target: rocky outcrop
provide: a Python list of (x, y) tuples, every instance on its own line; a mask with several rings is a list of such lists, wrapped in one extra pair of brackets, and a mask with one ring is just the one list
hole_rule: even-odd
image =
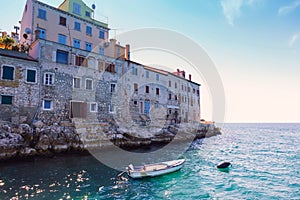
[(160, 144), (166, 144), (173, 140), (176, 135), (176, 140), (183, 140), (198, 138), (202, 138), (219, 134), (221, 134), (220, 130), (213, 125), (199, 125), (184, 124), (169, 126), (162, 129), (155, 129), (155, 127), (141, 128), (136, 127), (129, 130), (129, 129), (117, 127), (109, 123), (96, 123), (92, 124), (86, 123), (76, 124), (76, 127), (73, 122), (65, 122), (49, 126), (40, 121), (33, 123), (33, 127), (27, 124), (14, 125), (8, 122), (0, 121), (0, 160), (14, 158), (24, 158), (39, 155), (48, 156), (54, 155), (55, 153), (75, 151), (83, 151), (95, 147), (102, 147), (114, 145), (126, 148), (137, 148)]

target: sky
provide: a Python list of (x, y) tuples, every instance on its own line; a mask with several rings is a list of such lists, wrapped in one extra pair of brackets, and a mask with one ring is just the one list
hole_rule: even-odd
[[(110, 36), (113, 37), (117, 34), (131, 30), (152, 27), (171, 30), (187, 36), (203, 48), (215, 64), (223, 83), (226, 100), (225, 122), (300, 122), (300, 28), (300, 0), (190, 0), (186, 1), (181, 0), (83, 0), (88, 5), (96, 4), (95, 19), (101, 19), (106, 16), (111, 29)], [(2, 9), (11, 12), (6, 15), (2, 14), (0, 21), (0, 30), (12, 31), (14, 25), (18, 25), (25, 5), (25, 0), (2, 0)], [(211, 121), (211, 114), (212, 106), (210, 102), (212, 98), (209, 93), (209, 85), (202, 84), (202, 96), (201, 105), (203, 118)], [(46, 3), (57, 7), (63, 0), (41, 0)], [(135, 56), (136, 61), (146, 64), (147, 60), (141, 57)], [(178, 64), (174, 63), (170, 68), (178, 69)], [(194, 80), (197, 82), (202, 80)]]

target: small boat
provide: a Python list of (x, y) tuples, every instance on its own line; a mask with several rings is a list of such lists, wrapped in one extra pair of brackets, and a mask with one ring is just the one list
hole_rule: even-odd
[(127, 168), (127, 174), (132, 178), (137, 179), (135, 178), (153, 177), (162, 175), (177, 171), (181, 169), (185, 160), (186, 159), (178, 159), (180, 160), (176, 160), (163, 162), (152, 164), (148, 164), (141, 166), (133, 166), (131, 163)]

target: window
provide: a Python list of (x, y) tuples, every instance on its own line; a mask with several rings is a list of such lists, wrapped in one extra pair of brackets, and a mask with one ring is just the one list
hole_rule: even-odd
[(117, 48), (117, 57), (118, 59), (121, 55), (121, 51), (120, 48)]
[(2, 79), (7, 80), (14, 80), (14, 73), (15, 67), (11, 66), (10, 66), (3, 65), (2, 68)]
[(46, 39), (46, 30), (41, 28), (37, 28), (37, 29), (39, 32), (39, 38), (44, 39)]
[(113, 103), (112, 105), (111, 103), (109, 106), (109, 113), (114, 113), (115, 112), (114, 107)]
[(171, 81), (169, 81), (169, 87), (171, 87)]
[(182, 90), (184, 90), (184, 86), (182, 84)]
[(52, 73), (48, 73), (48, 72), (44, 74), (44, 85), (50, 85), (48, 86), (53, 85), (54, 85), (54, 74)]
[(175, 88), (177, 88), (177, 83), (175, 81)]
[(5, 95), (1, 95), (1, 104), (8, 105), (12, 105), (12, 103), (13, 97), (11, 96)]
[(74, 2), (73, 5), (73, 13), (79, 15), (81, 15), (81, 6), (78, 4)]
[(132, 68), (132, 75), (137, 75), (138, 73), (138, 69), (136, 68)]
[(71, 118), (86, 118), (87, 114), (87, 103), (83, 102), (73, 102), (72, 100), (71, 105)]
[(105, 32), (103, 30), (99, 30), (99, 38), (101, 39), (105, 39)]
[(159, 95), (160, 91), (159, 88), (156, 88), (156, 95)]
[(100, 55), (104, 55), (104, 48), (103, 47), (99, 47), (99, 53)]
[(75, 59), (75, 65), (78, 66), (87, 66), (86, 58), (83, 56), (77, 55)]
[(74, 24), (74, 30), (81, 31), (81, 24), (80, 23), (75, 21)]
[(93, 89), (93, 81), (90, 79), (86, 79), (86, 86), (85, 84), (86, 88), (86, 89), (91, 90)]
[(59, 50), (57, 50), (56, 58), (56, 62), (59, 63), (64, 64), (68, 64), (68, 52), (63, 51)]
[(92, 27), (88, 26), (86, 26), (86, 34), (92, 36)]
[(45, 10), (41, 9), (38, 9), (38, 18), (45, 20), (46, 20), (46, 14), (47, 14)]
[(177, 102), (177, 95), (174, 95), (174, 98)]
[(159, 81), (159, 74), (156, 74), (156, 80)]
[(197, 96), (201, 95), (200, 94), (198, 89), (197, 92)]
[(115, 69), (115, 65), (113, 64), (108, 64), (108, 66), (106, 66), (105, 71), (108, 72), (112, 73), (116, 73)]
[(169, 93), (168, 98), (170, 101), (172, 99), (172, 95), (173, 94)]
[(87, 11), (86, 10), (85, 14), (87, 17), (91, 17), (91, 13)]
[(134, 101), (134, 105), (137, 105), (137, 101)]
[(149, 71), (147, 69), (146, 74), (146, 78), (149, 78)]
[(29, 83), (36, 83), (36, 70), (32, 69), (27, 69), (26, 72), (26, 82)]
[(76, 88), (81, 88), (81, 79), (76, 77), (73, 79), (73, 87)]
[(91, 52), (92, 48), (92, 44), (87, 42), (85, 44), (85, 50)]
[(193, 88), (193, 94), (195, 94), (195, 88)]
[(77, 39), (73, 39), (73, 44), (74, 48), (81, 48), (81, 41)]
[(66, 45), (66, 36), (61, 34), (58, 34), (58, 43)]
[(145, 91), (148, 95), (149, 91), (149, 86), (146, 86), (145, 89)]
[(51, 100), (44, 100), (43, 103), (43, 110), (52, 110), (53, 109), (52, 102)]
[(189, 86), (188, 88), (188, 92), (192, 91), (191, 90)]
[(111, 88), (110, 89), (111, 93), (115, 92), (115, 89), (116, 85), (115, 84), (111, 84)]
[(138, 92), (138, 84), (136, 83), (134, 83), (134, 92)]
[(67, 19), (64, 17), (60, 16), (59, 21), (59, 25), (66, 26), (67, 23)]
[(97, 103), (90, 103), (90, 112), (97, 112), (98, 108), (97, 110)]

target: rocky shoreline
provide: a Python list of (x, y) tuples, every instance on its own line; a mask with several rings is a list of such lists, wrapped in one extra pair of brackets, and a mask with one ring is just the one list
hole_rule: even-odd
[(183, 125), (169, 125), (165, 128), (161, 129), (157, 133), (144, 137), (126, 129), (113, 126), (110, 124), (98, 125), (102, 128), (91, 134), (89, 129), (80, 130), (73, 123), (57, 124), (46, 126), (41, 122), (38, 121), (31, 126), (27, 124), (14, 125), (8, 122), (0, 121), (0, 161), (14, 159), (18, 160), (40, 156), (49, 157), (61, 153), (86, 152), (89, 148), (98, 147), (105, 148), (115, 145), (125, 149), (131, 149), (149, 147), (156, 145), (162, 145), (167, 144), (173, 140), (182, 141), (209, 137), (221, 134), (220, 129), (213, 124), (199, 124), (191, 126)]

